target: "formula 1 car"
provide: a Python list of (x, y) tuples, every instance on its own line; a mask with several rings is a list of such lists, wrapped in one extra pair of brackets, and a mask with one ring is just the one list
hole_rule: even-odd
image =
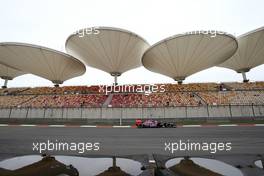
[(174, 128), (177, 126), (173, 123), (161, 122), (157, 120), (153, 120), (149, 119), (144, 121), (144, 123), (141, 119), (137, 119), (136, 122), (136, 126), (139, 128)]

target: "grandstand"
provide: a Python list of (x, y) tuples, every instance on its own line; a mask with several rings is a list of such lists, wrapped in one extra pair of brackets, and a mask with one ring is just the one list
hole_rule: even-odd
[(219, 84), (215, 83), (195, 83), (181, 85), (177, 84), (165, 84), (165, 92), (157, 92), (147, 95), (143, 93), (131, 92), (114, 92), (108, 95), (105, 94), (99, 91), (99, 86), (76, 86), (54, 87), (19, 88), (0, 89), (0, 108), (13, 107), (47, 108), (55, 108), (59, 107), (63, 108), (72, 107), (76, 108), (87, 107), (97, 107), (99, 108), (104, 106), (111, 107), (166, 107), (189, 106), (216, 105), (246, 105), (257, 104), (261, 105), (264, 104), (264, 82), (252, 82), (250, 83), (223, 83)]
[(107, 94), (101, 91), (99, 85), (89, 86), (42, 87), (28, 88), (12, 88), (0, 89), (0, 119), (12, 120), (13, 119), (44, 119), (48, 121), (54, 119), (60, 119), (64, 120), (71, 119), (88, 119), (87, 124), (93, 120), (106, 122), (106, 121), (118, 119), (133, 121), (132, 119), (143, 118), (181, 119), (206, 118), (212, 119), (217, 118), (242, 118), (246, 119), (251, 118), (262, 118), (264, 115), (264, 82), (234, 83), (223, 83), (219, 84), (215, 83), (165, 84), (165, 92), (154, 92), (146, 94), (145, 92), (131, 92), (127, 90), (120, 92), (111, 92)]

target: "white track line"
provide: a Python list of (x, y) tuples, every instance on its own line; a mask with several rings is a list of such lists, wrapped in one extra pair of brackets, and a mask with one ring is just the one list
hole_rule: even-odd
[(225, 124), (221, 125), (217, 125), (220, 127), (230, 127), (239, 126), (236, 124)]
[(35, 127), (37, 125), (29, 124), (22, 124), (19, 126), (26, 127)]
[(264, 126), (264, 124), (255, 124), (255, 126)]
[(65, 125), (48, 125), (48, 127), (65, 127)]
[(200, 125), (182, 125), (182, 127), (203, 127)]
[(131, 128), (131, 126), (113, 126), (113, 128)]
[(0, 124), (0, 127), (10, 126), (8, 124)]
[(96, 128), (98, 126), (92, 125), (82, 125), (79, 127), (86, 128)]

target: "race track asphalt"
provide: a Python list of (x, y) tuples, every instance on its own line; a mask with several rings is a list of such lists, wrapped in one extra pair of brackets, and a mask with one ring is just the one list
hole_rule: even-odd
[(212, 154), (207, 151), (176, 151), (172, 154), (169, 150), (165, 151), (165, 144), (179, 142), (178, 140), (203, 143), (218, 142), (231, 142), (232, 149), (229, 151), (219, 151), (215, 154), (264, 154), (264, 127), (246, 127), (216, 127), (194, 128), (196, 127), (186, 128), (158, 129), (144, 129), (122, 128), (87, 128), (67, 127), (63, 128), (55, 127), (0, 127), (0, 159), (12, 156), (35, 154), (38, 154), (38, 151), (33, 151), (33, 143), (50, 141), (57, 142), (96, 143), (100, 143), (100, 149), (97, 151), (87, 151), (83, 154), (80, 154), (76, 151), (49, 151), (44, 153), (70, 155), (122, 155), (147, 154), (151, 157), (153, 153), (158, 154), (173, 155), (187, 155), (191, 156), (198, 155), (205, 155)]

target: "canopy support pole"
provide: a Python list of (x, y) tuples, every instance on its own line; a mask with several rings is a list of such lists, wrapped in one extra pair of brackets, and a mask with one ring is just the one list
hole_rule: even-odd
[(243, 82), (248, 82), (249, 81), (246, 76), (246, 73), (244, 72), (242, 72)]
[(116, 158), (117, 157), (113, 156), (113, 166), (115, 169), (116, 165)]
[(63, 84), (63, 81), (59, 80), (52, 80), (52, 82), (54, 85), (54, 87), (59, 87), (60, 84)]
[(183, 82), (182, 80), (178, 80), (177, 83), (181, 85)]
[(2, 88), (7, 88), (8, 80), (9, 79), (5, 79), (4, 82), (4, 86), (3, 84)]
[(182, 84), (185, 79), (185, 77), (174, 77), (176, 78), (172, 78), (176, 81), (177, 81), (178, 84)]
[(117, 78), (119, 76), (121, 76), (121, 73), (117, 72), (111, 72), (110, 75), (114, 77), (114, 83), (113, 83), (115, 86), (118, 85)]
[(117, 75), (115, 75), (114, 78), (114, 85), (118, 85), (117, 80)]

